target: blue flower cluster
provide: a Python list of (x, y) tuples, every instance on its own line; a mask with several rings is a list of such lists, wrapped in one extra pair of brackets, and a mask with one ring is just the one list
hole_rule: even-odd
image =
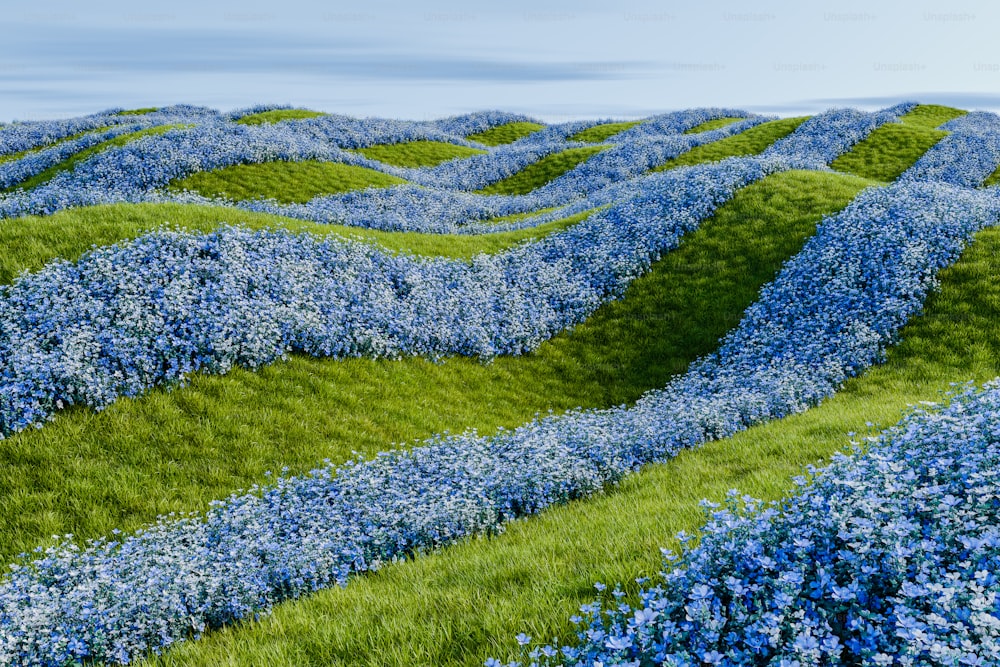
[(972, 112), (943, 124), (942, 129), (951, 132), (929, 150), (911, 167), (899, 177), (899, 181), (935, 181), (970, 187), (979, 187), (1000, 165), (1000, 116), (987, 112)]
[(94, 250), (75, 263), (55, 262), (0, 289), (0, 433), (5, 434), (42, 421), (62, 405), (106, 406), (121, 395), (134, 395), (197, 370), (222, 373), (236, 364), (256, 368), (291, 350), (326, 356), (474, 355), (485, 358), (526, 352), (565, 328), (583, 320), (602, 303), (621, 294), (625, 286), (739, 188), (770, 173), (766, 165), (755, 160), (732, 160), (652, 177), (626, 199), (568, 229), (498, 255), (479, 255), (470, 262), (395, 256), (370, 245), (280, 231), (258, 231), (229, 227), (207, 235), (160, 231), (120, 245)]
[[(992, 195), (938, 184), (905, 184), (866, 191), (839, 215), (824, 220), (802, 251), (785, 267), (718, 352), (695, 363), (687, 374), (629, 407), (576, 412), (540, 419), (489, 438), (470, 434), (437, 438), (413, 450), (387, 453), (277, 483), (218, 503), (204, 517), (166, 519), (134, 535), (80, 548), (68, 542), (17, 564), (0, 584), (0, 661), (58, 665), (91, 659), (124, 662), (240, 618), (260, 615), (274, 603), (334, 584), (343, 584), (350, 575), (481, 530), (501, 530), (503, 522), (555, 503), (585, 495), (654, 460), (665, 460), (684, 448), (798, 410), (833, 392), (840, 381), (872, 363), (892, 341), (900, 325), (920, 307), (937, 270), (956, 259), (963, 245), (980, 228), (997, 222), (1000, 202)], [(762, 618), (761, 642), (789, 626), (803, 655), (834, 650), (814, 605), (796, 607), (797, 595), (810, 595), (802, 570), (782, 569), (781, 550), (770, 559), (751, 547), (735, 556), (746, 561), (747, 591), (734, 573), (731, 596), (719, 592), (729, 579), (701, 581), (682, 602), (693, 631), (726, 636), (720, 609), (734, 618)], [(163, 246), (187, 257), (186, 248), (202, 249), (198, 262), (179, 264), (162, 291), (198, 292), (213, 281), (212, 261), (239, 267), (223, 246), (239, 234), (229, 232), (208, 237), (173, 236), (180, 242), (161, 245), (162, 234), (138, 246), (158, 254)], [(977, 592), (949, 576), (939, 581), (921, 576), (916, 548), (937, 537), (905, 523), (890, 523), (886, 535), (907, 529), (910, 552), (892, 552), (893, 559), (912, 558), (918, 568), (903, 593), (946, 619), (953, 590), (963, 595)], [(972, 614), (939, 623), (937, 616), (892, 615), (891, 633), (920, 640), (936, 625), (981, 635), (997, 627), (988, 618), (993, 598), (975, 598)], [(871, 579), (857, 580), (834, 569), (815, 579), (860, 609), (870, 602), (896, 604), (898, 596), (864, 588), (868, 581), (880, 581), (871, 567), (890, 567), (878, 557), (858, 566)], [(940, 495), (936, 482), (912, 502), (918, 511), (949, 518), (979, 494), (971, 489), (989, 489), (990, 466), (981, 466), (986, 477), (955, 476), (967, 495)], [(990, 528), (928, 550), (961, 564), (976, 543), (988, 547), (995, 543)], [(846, 543), (866, 550), (879, 504), (854, 504), (859, 519), (845, 525), (856, 532)], [(821, 561), (827, 533), (821, 524), (809, 533), (808, 543), (792, 544), (809, 555), (800, 561), (803, 569)], [(67, 347), (84, 363), (98, 349), (89, 335), (66, 329)], [(869, 615), (883, 613), (882, 607), (855, 616), (833, 616), (862, 639), (872, 629)], [(637, 212), (636, 204), (608, 210), (606, 235), (615, 235)], [(225, 342), (246, 328), (247, 319), (227, 320), (213, 330)], [(776, 620), (753, 605), (775, 581)], [(658, 195), (667, 209), (689, 177), (675, 177)], [(909, 498), (908, 467), (887, 458), (884, 465), (899, 467), (895, 481)], [(717, 183), (724, 171), (703, 168), (701, 187), (728, 190)], [(628, 650), (626, 634), (594, 642), (609, 650)], [(303, 263), (282, 270), (310, 273), (312, 247), (303, 242)], [(396, 295), (420, 289), (419, 281), (396, 281), (390, 286)], [(988, 574), (975, 580), (984, 591), (996, 561), (971, 563)], [(639, 632), (660, 617), (644, 610), (634, 618)], [(254, 293), (265, 293), (278, 287), (263, 276), (251, 285)], [(106, 286), (106, 296), (131, 293), (132, 282)], [(139, 309), (156, 291), (133, 294), (126, 302)], [(367, 301), (353, 304), (342, 316), (364, 318)], [(720, 664), (728, 657), (711, 648), (697, 658)], [(87, 268), (94, 271), (114, 255), (95, 253)], [(940, 465), (941, 479), (949, 479), (958, 457)], [(219, 293), (223, 300), (244, 298), (244, 290)], [(234, 346), (237, 353), (254, 345), (254, 335)], [(819, 511), (852, 511), (839, 502)], [(264, 234), (254, 244), (285, 240)], [(996, 507), (991, 495), (981, 496), (984, 507)], [(378, 303), (390, 287), (373, 290)], [(223, 312), (209, 302), (207, 312)]]
[(76, 134), (106, 128), (121, 121), (122, 117), (116, 116), (110, 112), (103, 112), (98, 114), (62, 120), (48, 121), (13, 122), (0, 127), (0, 156), (6, 156), (24, 151), (30, 150), (56, 142)]
[(636, 607), (621, 603), (622, 592), (616, 588), (612, 606), (596, 602), (582, 607), (577, 646), (524, 648), (525, 659), (536, 667), (546, 665), (660, 665), (733, 667), (759, 665), (836, 666), (845, 665), (994, 665), (1000, 648), (1000, 380), (978, 391), (964, 392), (942, 410), (918, 410), (849, 456), (839, 455), (823, 470), (798, 479), (799, 491), (783, 503), (766, 505), (731, 491), (724, 508), (709, 503), (710, 517), (697, 547), (686, 546), (681, 557), (665, 550), (664, 570), (654, 585), (646, 586)]

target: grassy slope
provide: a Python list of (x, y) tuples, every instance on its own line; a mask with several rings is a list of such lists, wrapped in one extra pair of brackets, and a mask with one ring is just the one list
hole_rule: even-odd
[(744, 119), (740, 117), (725, 117), (706, 121), (685, 131), (684, 134), (694, 134), (713, 130), (721, 128)]
[(600, 145), (569, 149), (545, 156), (536, 162), (530, 164), (520, 171), (475, 192), (482, 194), (525, 194), (557, 178), (606, 148), (606, 146)]
[(643, 121), (625, 121), (627, 122), (607, 123), (597, 125), (581, 131), (569, 137), (569, 141), (593, 143), (598, 143), (603, 142), (615, 135), (637, 125)]
[(409, 442), (448, 429), (457, 431), (474, 426), (486, 434), (501, 426), (513, 427), (550, 408), (559, 411), (578, 406), (608, 406), (635, 400), (642, 392), (661, 385), (699, 355), (710, 351), (787, 257), (795, 253), (822, 213), (843, 206), (865, 182), (860, 179), (803, 173), (779, 174), (744, 190), (645, 277), (633, 283), (624, 299), (603, 307), (585, 323), (543, 345), (535, 354), (499, 359), (488, 365), (458, 357), (437, 365), (421, 359), (331, 361), (297, 355), (254, 372), (236, 370), (222, 377), (195, 376), (188, 388), (120, 400), (100, 414), (77, 408), (64, 411), (42, 429), (21, 433), (0, 442), (0, 487), (10, 490), (0, 498), (0, 553), (7, 557), (53, 534), (72, 533), (82, 538), (108, 534), (113, 528), (132, 529), (161, 513), (201, 509), (233, 490), (264, 479), (263, 472), (287, 465), (294, 472), (305, 471), (326, 457), (342, 462), (354, 451), (374, 453), (394, 442)]
[(521, 230), (479, 235), (467, 235), (380, 231), (342, 225), (318, 223), (224, 207), (214, 207), (185, 204), (116, 204), (69, 209), (49, 216), (20, 217), (15, 225), (0, 225), (0, 245), (5, 251), (0, 257), (0, 284), (10, 283), (20, 272), (37, 270), (56, 257), (74, 261), (94, 245), (103, 246), (135, 238), (145, 233), (166, 226), (197, 231), (210, 231), (222, 224), (240, 225), (254, 229), (271, 228), (310, 233), (319, 236), (333, 235), (375, 243), (390, 251), (429, 256), (442, 256), (466, 260), (480, 252), (495, 253), (531, 238), (537, 238), (567, 227), (589, 215), (589, 211)]
[(315, 161), (279, 162), (252, 164), (240, 164), (204, 172), (197, 172), (181, 179), (176, 179), (169, 184), (175, 190), (187, 189), (209, 197), (221, 196), (234, 200), (248, 200), (260, 198), (273, 198), (282, 203), (304, 203), (321, 194), (331, 194), (370, 187), (385, 187), (406, 182), (399, 178), (368, 168), (340, 163)]
[(496, 146), (511, 143), (546, 127), (538, 123), (526, 122), (512, 122), (489, 129), (485, 131), (468, 135), (466, 139), (490, 146)]
[(236, 123), (247, 125), (256, 125), (268, 123), (274, 123), (287, 120), (299, 120), (320, 117), (327, 115), (326, 113), (300, 109), (282, 109), (262, 112), (245, 116), (237, 120)]
[[(699, 466), (695, 478), (644, 473), (627, 481), (620, 490), (588, 502), (577, 503), (513, 525), (501, 539), (478, 539), (353, 582), (346, 589), (328, 591), (278, 609), (274, 617), (256, 625), (224, 631), (170, 653), (164, 664), (481, 665), (487, 654), (508, 653), (515, 634), (524, 630), (536, 636), (565, 635), (566, 620), (591, 594), (596, 580), (630, 580), (636, 573), (657, 571), (658, 547), (670, 542), (677, 509), (667, 499), (689, 491), (694, 499), (682, 514), (692, 530), (698, 526), (697, 500), (712, 493), (713, 471)], [(831, 174), (791, 172), (770, 177), (745, 189), (671, 253), (620, 302), (601, 312), (615, 312), (616, 328), (604, 330), (598, 315), (558, 343), (572, 346), (578, 336), (593, 340), (572, 355), (612, 392), (610, 403), (633, 399), (621, 384), (621, 378), (641, 379), (644, 386), (662, 386), (672, 374), (684, 371), (689, 360), (713, 349), (719, 336), (736, 324), (762, 284), (772, 278), (784, 260), (796, 252), (822, 215), (841, 208), (871, 181)], [(560, 394), (580, 379), (564, 371), (547, 390)]]
[(794, 132), (808, 117), (799, 117), (775, 120), (763, 123), (738, 134), (727, 137), (717, 141), (698, 146), (655, 168), (654, 171), (660, 171), (677, 167), (715, 161), (735, 156), (759, 154), (776, 141)]
[(183, 129), (183, 125), (165, 125), (151, 128), (118, 136), (85, 149), (10, 188), (5, 191), (20, 189), (27, 190), (38, 186), (47, 182), (61, 172), (72, 170), (79, 164), (96, 154), (110, 147), (121, 146), (145, 136), (150, 135), (161, 134), (174, 129)]
[(179, 646), (159, 663), (193, 665), (481, 665), (485, 656), (516, 657), (515, 633), (523, 631), (537, 638), (571, 637), (570, 615), (594, 596), (593, 581), (626, 582), (660, 571), (659, 546), (677, 549), (676, 532), (696, 533), (705, 519), (697, 503), (703, 498), (721, 501), (730, 487), (766, 499), (784, 498), (805, 466), (850, 448), (847, 432), (868, 432), (867, 421), (883, 427), (896, 422), (910, 404), (939, 398), (953, 380), (983, 382), (1000, 374), (1000, 229), (981, 232), (956, 265), (942, 272), (941, 290), (929, 298), (923, 315), (913, 319), (902, 331), (901, 343), (889, 351), (888, 362), (845, 384), (842, 390), (817, 408), (684, 453), (666, 464), (648, 467), (602, 497), (556, 508), (530, 521), (515, 523), (501, 538), (475, 539), (352, 582), (347, 588), (323, 592), (307, 600), (281, 606), (273, 616), (256, 625), (225, 630), (195, 643)]
[(884, 181), (893, 181), (948, 132), (932, 129), (964, 112), (957, 113), (945, 107), (919, 107), (900, 117), (900, 122), (883, 125), (874, 131), (851, 151), (833, 161), (830, 166), (836, 170)]
[(139, 115), (145, 115), (157, 111), (159, 107), (147, 107), (145, 108), (140, 108), (129, 110), (124, 110), (117, 113), (116, 115), (122, 116)]
[(378, 145), (360, 149), (356, 151), (369, 158), (400, 167), (410, 167), (433, 166), (452, 159), (463, 158), (478, 154), (482, 154), (486, 151), (439, 141), (430, 141), (422, 140), (388, 145)]

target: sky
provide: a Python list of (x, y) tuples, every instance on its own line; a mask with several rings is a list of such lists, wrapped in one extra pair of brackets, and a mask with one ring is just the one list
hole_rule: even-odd
[(359, 117), (430, 119), (491, 108), (523, 113), (547, 122), (586, 118), (634, 118), (685, 108), (717, 106), (782, 115), (809, 113), (840, 106), (876, 108), (907, 100), (1000, 111), (1000, 49), (996, 49), (1000, 3), (916, 0), (699, 1), (651, 0), (510, 0), (488, 3), (466, 1), (332, 0), (175, 0), (162, 6), (115, 0), (33, 0), (6, 7), (0, 17), (0, 122), (71, 117), (108, 109), (193, 104), (226, 111), (261, 104), (284, 104)]

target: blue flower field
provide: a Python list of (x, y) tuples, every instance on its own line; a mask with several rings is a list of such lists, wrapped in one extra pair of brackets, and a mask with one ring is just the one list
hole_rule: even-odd
[(227, 113), (185, 105), (0, 126), (0, 377), (0, 660), (2, 665), (197, 664), (759, 666), (1000, 664), (1000, 297), (1000, 188), (1000, 116), (913, 102), (869, 112), (841, 108), (794, 120), (708, 107), (624, 122), (608, 119), (550, 124), (495, 110), (430, 121), (366, 119), (266, 106)]

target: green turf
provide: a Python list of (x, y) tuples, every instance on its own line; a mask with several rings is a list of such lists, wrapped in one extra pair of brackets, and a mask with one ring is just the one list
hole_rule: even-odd
[(571, 170), (597, 153), (605, 150), (608, 146), (601, 145), (569, 149), (548, 155), (533, 163), (516, 173), (475, 192), (481, 194), (505, 194), (509, 195), (526, 194)]
[(315, 161), (279, 162), (234, 165), (206, 172), (198, 172), (170, 182), (169, 187), (174, 190), (190, 190), (208, 197), (220, 196), (233, 200), (246, 200), (270, 198), (282, 203), (304, 203), (320, 195), (332, 194), (371, 187), (385, 187), (405, 183), (403, 179), (368, 168), (340, 163)]
[(598, 143), (603, 142), (615, 135), (637, 125), (643, 121), (626, 121), (628, 122), (606, 123), (597, 125), (581, 131), (569, 137), (568, 140), (577, 142)]
[[(681, 458), (689, 464), (679, 475), (648, 471), (627, 480), (620, 489), (591, 501), (573, 504), (512, 525), (501, 539), (478, 539), (353, 582), (346, 589), (329, 591), (278, 609), (274, 617), (256, 625), (223, 631), (169, 653), (161, 664), (388, 665), (481, 665), (487, 654), (509, 654), (514, 636), (523, 630), (535, 636), (566, 635), (567, 618), (592, 595), (594, 580), (629, 580), (634, 572), (656, 571), (659, 546), (670, 543), (678, 519), (690, 530), (699, 526), (697, 500), (732, 482), (729, 468)], [(821, 217), (842, 207), (871, 181), (831, 174), (787, 171), (746, 188), (630, 289), (625, 299), (605, 308), (571, 335), (561, 336), (527, 360), (500, 359), (493, 364), (507, 371), (510, 385), (527, 385), (548, 398), (534, 407), (565, 398), (568, 386), (584, 390), (564, 404), (611, 404), (634, 400), (642, 387), (662, 386), (671, 375), (685, 370), (690, 359), (714, 349), (717, 339), (737, 322), (763, 283), (771, 279), (786, 258), (796, 253)], [(748, 452), (728, 464), (747, 475), (766, 457)], [(782, 462), (782, 475), (815, 458), (802, 456)], [(543, 371), (542, 357), (561, 356), (558, 372)], [(481, 386), (468, 393), (488, 397)], [(590, 385), (595, 393), (585, 402), (584, 395)]]
[(741, 117), (725, 117), (706, 121), (696, 126), (684, 131), (684, 134), (693, 134), (705, 132), (718, 129), (745, 119)]
[(244, 116), (235, 122), (239, 124), (250, 125), (269, 124), (287, 120), (300, 120), (326, 116), (326, 113), (300, 109), (282, 109), (257, 113)]
[(378, 145), (356, 150), (370, 159), (401, 167), (412, 167), (433, 166), (452, 159), (469, 157), (473, 155), (482, 154), (487, 151), (444, 142), (420, 140), (416, 141), (387, 145)]
[(16, 224), (0, 225), (0, 246), (5, 250), (0, 256), (0, 284), (7, 284), (23, 271), (35, 271), (56, 258), (74, 261), (95, 245), (100, 247), (135, 238), (145, 233), (165, 226), (196, 231), (210, 231), (222, 224), (238, 225), (254, 229), (277, 228), (323, 236), (332, 235), (374, 243), (387, 250), (425, 256), (441, 256), (467, 260), (479, 253), (496, 253), (529, 239), (540, 237), (567, 227), (587, 217), (594, 209), (525, 229), (477, 235), (443, 234), (382, 231), (342, 225), (317, 223), (267, 214), (243, 211), (233, 208), (166, 203), (104, 205), (67, 209), (48, 216), (31, 216), (19, 218)]
[(901, 117), (901, 122), (927, 129), (937, 129), (941, 124), (958, 117), (966, 114), (967, 112), (963, 110), (944, 106), (943, 105), (919, 105), (909, 112)]
[(85, 149), (31, 177), (7, 189), (8, 192), (18, 189), (29, 190), (47, 182), (60, 173), (72, 170), (80, 163), (102, 151), (112, 147), (121, 146), (146, 136), (161, 134), (171, 130), (183, 129), (188, 126), (174, 124), (170, 125), (159, 126), (121, 135), (112, 139), (107, 140)]
[(657, 167), (652, 171), (660, 171), (682, 166), (688, 166), (721, 160), (729, 157), (759, 154), (774, 143), (795, 131), (808, 117), (778, 119), (763, 123), (738, 134), (695, 147)]
[(900, 122), (885, 124), (875, 130), (849, 152), (835, 159), (830, 166), (836, 170), (882, 181), (892, 181), (948, 133), (928, 127), (944, 116), (940, 109), (933, 109), (929, 112), (922, 111), (923, 107), (919, 106), (912, 111), (900, 117)]
[(124, 116), (141, 115), (145, 115), (153, 112), (158, 111), (159, 107), (148, 107), (144, 108), (140, 108), (129, 110), (123, 110), (114, 115)]
[(544, 125), (531, 122), (512, 122), (489, 129), (481, 132), (468, 135), (466, 139), (490, 146), (495, 146), (512, 143), (539, 130), (544, 129)]
[(372, 454), (396, 442), (410, 442), (444, 431), (476, 427), (484, 433), (525, 423), (538, 411), (614, 405), (635, 400), (643, 391), (660, 386), (698, 356), (711, 350), (787, 257), (795, 254), (821, 215), (844, 205), (867, 181), (829, 174), (791, 172), (770, 177), (745, 189), (628, 290), (623, 300), (608, 304), (572, 332), (561, 334), (532, 354), (485, 364), (466, 358), (450, 358), (438, 365), (416, 357), (398, 361), (363, 359), (332, 361), (297, 355), (254, 372), (235, 370), (224, 376), (194, 376), (189, 387), (172, 391), (155, 390), (138, 399), (121, 399), (100, 414), (77, 407), (62, 412), (42, 429), (18, 433), (0, 442), (0, 551), (6, 558), (52, 534), (72, 533), (81, 538), (107, 534), (114, 528), (130, 530), (165, 512), (204, 509), (210, 501), (264, 479), (264, 472), (287, 465), (293, 473), (303, 472), (325, 458), (343, 462), (354, 451)]

